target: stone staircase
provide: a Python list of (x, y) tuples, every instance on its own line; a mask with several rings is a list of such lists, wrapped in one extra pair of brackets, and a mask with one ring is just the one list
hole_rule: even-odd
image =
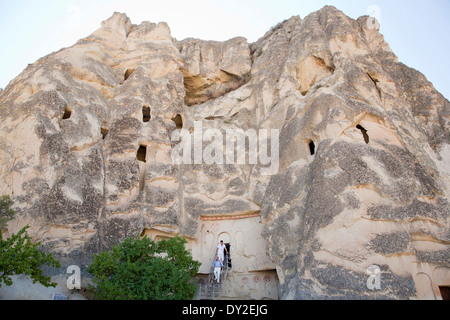
[(215, 254), (211, 263), (211, 267), (208, 275), (208, 279), (207, 283), (199, 283), (196, 294), (193, 300), (220, 300), (222, 292), (222, 287), (224, 283), (227, 279), (229, 268), (229, 256), (225, 254), (224, 261), (224, 265), (223, 270), (220, 277), (220, 282), (214, 281), (214, 269), (212, 265), (212, 262), (215, 261), (217, 255)]

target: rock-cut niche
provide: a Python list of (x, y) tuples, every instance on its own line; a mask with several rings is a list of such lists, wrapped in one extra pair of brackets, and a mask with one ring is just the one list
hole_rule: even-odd
[(313, 141), (311, 139), (308, 144), (309, 150), (311, 155), (314, 155), (315, 153), (315, 145)]
[(136, 69), (127, 69), (124, 75), (124, 81), (126, 81), (131, 75), (135, 70)]
[(180, 114), (177, 114), (173, 119), (172, 117), (172, 121), (176, 124), (176, 128), (178, 129), (182, 129), (183, 125), (183, 123), (182, 118)]
[(137, 160), (142, 163), (139, 166), (140, 173), (139, 178), (139, 188), (140, 192), (144, 191), (145, 187), (145, 179), (147, 155), (147, 146), (142, 144), (141, 144), (140, 145), (137, 152)]
[(143, 122), (149, 122), (149, 121), (151, 118), (150, 107), (146, 106), (143, 106), (142, 110), (143, 116)]
[(71, 110), (66, 107), (64, 111), (63, 117), (62, 118), (63, 120), (68, 119), (70, 118), (72, 114)]
[(109, 131), (107, 128), (103, 127), (100, 128), (101, 132), (103, 141), (106, 137)]
[(144, 145), (140, 145), (138, 150), (137, 153), (137, 160), (145, 163), (146, 161), (147, 151), (147, 147)]

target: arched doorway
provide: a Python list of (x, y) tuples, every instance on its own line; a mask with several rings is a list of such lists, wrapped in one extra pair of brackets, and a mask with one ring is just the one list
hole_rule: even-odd
[(224, 243), (224, 244), (231, 243), (231, 238), (229, 233), (227, 232), (223, 232), (218, 235), (217, 243), (219, 243), (222, 239)]
[(222, 240), (225, 246), (228, 253), (229, 254), (227, 263), (229, 268), (231, 268), (231, 254), (230, 250), (231, 244), (231, 237), (229, 233), (227, 232), (221, 232), (218, 237), (217, 242), (218, 244)]

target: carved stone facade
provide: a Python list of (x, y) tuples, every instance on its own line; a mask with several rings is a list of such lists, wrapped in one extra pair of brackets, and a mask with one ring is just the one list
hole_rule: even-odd
[[(279, 299), (280, 295), (278, 277), (274, 265), (267, 254), (267, 242), (262, 236), (262, 229), (259, 213), (247, 215), (227, 215), (201, 216), (195, 239), (187, 238), (187, 245), (195, 260), (202, 262), (199, 272), (198, 277), (202, 282), (206, 282), (216, 250), (221, 239), (230, 251), (232, 267), (229, 271), (227, 279), (222, 290), (222, 299)], [(177, 234), (164, 228), (145, 230), (141, 235), (149, 237), (153, 240), (167, 239)]]

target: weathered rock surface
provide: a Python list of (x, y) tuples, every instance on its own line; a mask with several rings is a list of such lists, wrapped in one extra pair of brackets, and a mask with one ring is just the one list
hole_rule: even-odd
[[(222, 43), (195, 39), (175, 40), (166, 23), (133, 25), (126, 15), (116, 13), (91, 35), (30, 65), (0, 93), (0, 193), (12, 195), (18, 215), (8, 226), (8, 234), (29, 223), (31, 235), (66, 263), (86, 266), (94, 253), (108, 248), (120, 240), (150, 230), (187, 236), (194, 248), (199, 237), (199, 221), (202, 216), (243, 217), (259, 213), (263, 239), (267, 241), (267, 259), (261, 259), (264, 270), (276, 269), (283, 299), (399, 299), (440, 297), (438, 286), (450, 286), (450, 166), (450, 104), (421, 73), (399, 62), (369, 17), (351, 19), (335, 8), (327, 6), (303, 19), (293, 17), (279, 24), (251, 45), (243, 38), (236, 38)], [(271, 176), (262, 175), (260, 164), (174, 164), (170, 155), (176, 143), (170, 139), (177, 127), (193, 131), (195, 121), (201, 121), (204, 129), (279, 129), (279, 171)], [(372, 264), (380, 267), (381, 289), (371, 290), (366, 286), (367, 270)]]
[(235, 38), (225, 42), (205, 41), (194, 39), (187, 39), (178, 43), (178, 47), (185, 65), (181, 69), (184, 76), (184, 82), (186, 90), (185, 102), (188, 106), (205, 102), (213, 98), (216, 98), (228, 92), (236, 89), (248, 80), (251, 68), (251, 59), (249, 46), (245, 38)]

